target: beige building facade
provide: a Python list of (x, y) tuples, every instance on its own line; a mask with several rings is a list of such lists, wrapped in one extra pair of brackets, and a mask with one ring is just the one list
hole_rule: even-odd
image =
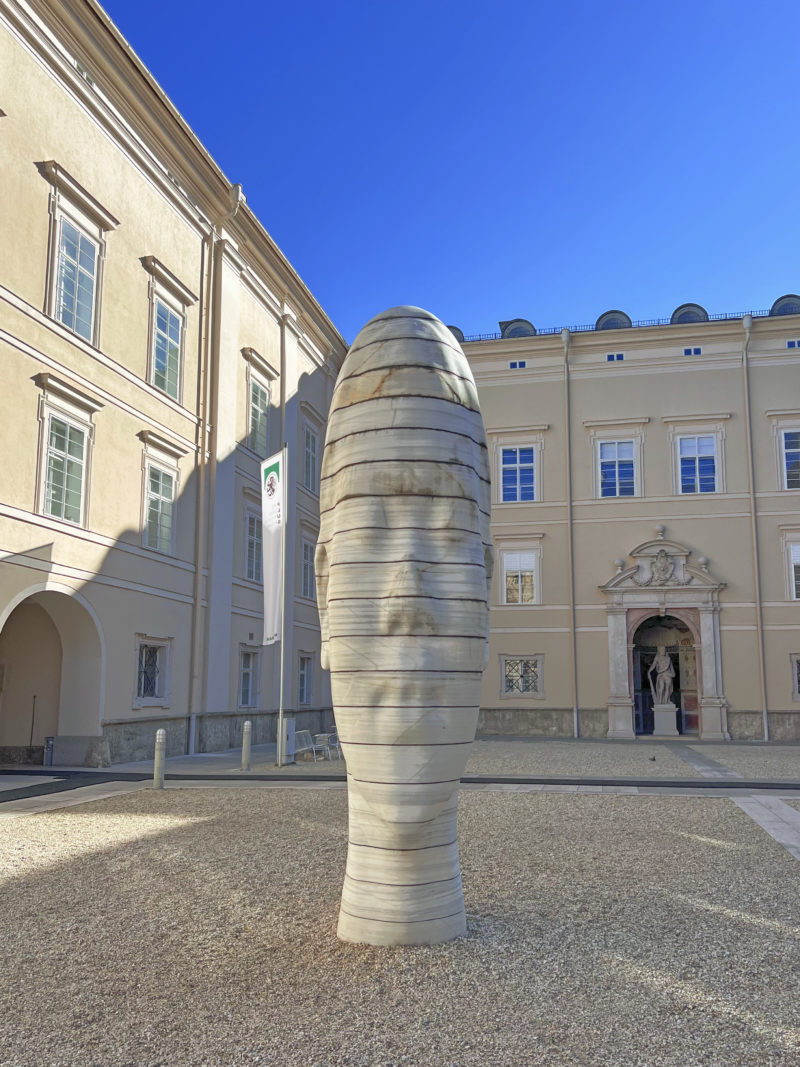
[[(489, 443), (493, 482), (492, 528), (496, 551), (490, 658), (484, 684), (481, 730), (485, 733), (634, 737), (642, 734), (713, 739), (800, 739), (800, 296), (780, 297), (769, 311), (712, 318), (699, 305), (683, 305), (665, 322), (634, 324), (623, 312), (608, 312), (589, 328), (538, 333), (526, 319), (504, 322), (499, 335), (467, 340), (464, 346), (477, 382)], [(661, 645), (671, 659), (673, 722), (654, 716), (651, 667)]]
[(227, 180), (94, 0), (53, 3), (0, 0), (0, 138), (4, 192), (0, 205), (4, 252), (0, 278), (0, 345), (2, 364), (0, 437), (6, 460), (0, 480), (0, 748), (8, 759), (55, 737), (57, 762), (113, 762), (149, 756), (156, 728), (166, 727), (169, 753), (218, 750), (238, 743), (244, 718), (253, 719), (255, 742), (275, 738), (281, 646), (261, 647), (263, 605), (259, 464), (286, 442), (289, 452), (284, 658), (285, 708), (314, 727), (330, 712), (329, 686), (319, 664), (319, 627), (313, 580), (313, 549), (319, 525), (318, 478), (327, 409), (346, 346), (332, 324), (246, 204), (241, 188)]

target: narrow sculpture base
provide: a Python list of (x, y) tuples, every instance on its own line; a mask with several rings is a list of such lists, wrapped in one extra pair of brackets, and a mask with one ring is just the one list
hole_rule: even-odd
[(467, 931), (465, 911), (462, 904), (460, 912), (446, 918), (406, 923), (396, 921), (388, 923), (384, 921), (353, 916), (341, 911), (337, 932), (340, 939), (344, 941), (378, 946), (436, 944), (466, 935)]
[(672, 702), (664, 704), (653, 704), (654, 723), (653, 734), (654, 737), (675, 737), (679, 736), (676, 723), (676, 718), (677, 708)]

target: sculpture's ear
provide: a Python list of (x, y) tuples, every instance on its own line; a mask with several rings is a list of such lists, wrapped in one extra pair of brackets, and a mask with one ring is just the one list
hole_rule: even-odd
[(315, 568), (316, 590), (321, 633), (321, 640), (320, 661), (323, 669), (329, 670), (328, 647), (329, 629), (328, 625), (327, 594), (329, 571), (328, 555), (324, 544), (318, 542), (315, 553)]

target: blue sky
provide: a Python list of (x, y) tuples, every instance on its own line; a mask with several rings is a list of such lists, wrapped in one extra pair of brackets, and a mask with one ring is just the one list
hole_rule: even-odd
[(712, 313), (767, 308), (781, 294), (800, 290), (797, 223), (798, 115), (797, 41), (800, 37), (800, 7), (795, 0), (755, 3), (674, 0), (669, 4), (564, 2), (557, 4), (431, 0), (279, 4), (106, 0), (106, 10), (232, 182), (241, 182), (249, 203), (348, 341), (371, 316), (393, 304), (417, 303), (470, 334), (496, 331), (498, 320), (523, 316), (539, 327), (592, 323), (603, 310), (620, 307), (635, 320), (667, 316), (683, 301), (699, 302)]

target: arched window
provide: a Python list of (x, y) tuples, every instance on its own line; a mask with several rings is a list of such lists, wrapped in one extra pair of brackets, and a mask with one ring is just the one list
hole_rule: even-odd
[(516, 319), (500, 322), (499, 323), (502, 339), (511, 338), (534, 336), (536, 335), (536, 328), (528, 320), (517, 318)]
[(459, 343), (463, 343), (465, 339), (464, 335), (462, 331), (459, 327), (452, 325), (448, 325), (447, 327)]
[(686, 303), (676, 308), (671, 317), (670, 324), (688, 324), (708, 321), (709, 317), (707, 312), (702, 306), (692, 303)]
[(777, 299), (772, 306), (769, 312), (770, 316), (776, 316), (800, 314), (800, 296), (793, 294), (787, 294)]
[(595, 326), (595, 330), (606, 330), (628, 328), (632, 325), (631, 320), (628, 315), (619, 310), (609, 310), (601, 315), (597, 320)]

